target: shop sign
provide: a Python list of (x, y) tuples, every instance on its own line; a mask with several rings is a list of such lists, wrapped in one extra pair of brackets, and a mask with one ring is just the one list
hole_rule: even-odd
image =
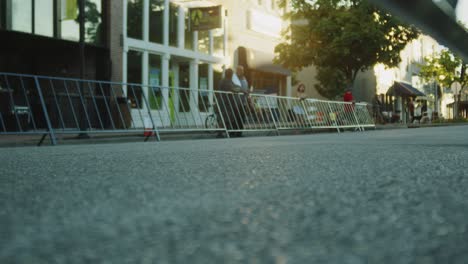
[(192, 31), (196, 31), (209, 30), (222, 27), (222, 6), (203, 7), (191, 8), (189, 10), (190, 24), (190, 28)]

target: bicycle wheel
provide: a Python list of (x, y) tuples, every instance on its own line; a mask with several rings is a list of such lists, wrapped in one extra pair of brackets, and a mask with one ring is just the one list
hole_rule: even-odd
[(217, 118), (216, 114), (212, 114), (208, 116), (207, 115), (205, 122), (205, 128), (209, 130), (207, 131), (211, 133), (216, 131), (212, 130), (214, 129), (217, 129), (219, 127), (218, 124)]

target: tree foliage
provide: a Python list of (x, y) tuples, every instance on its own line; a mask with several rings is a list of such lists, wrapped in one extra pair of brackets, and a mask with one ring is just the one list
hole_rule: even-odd
[[(417, 37), (419, 33), (415, 28), (404, 25), (392, 16), (378, 9), (364, 0), (281, 0), (280, 5), (284, 8), (288, 3), (290, 11), (286, 12), (285, 18), (291, 20), (291, 24), (283, 33), (283, 42), (276, 46), (276, 62), (294, 71), (299, 70), (313, 64), (318, 70), (318, 78), (320, 82), (317, 90), (323, 95), (329, 97), (352, 85), (359, 71), (364, 71), (379, 63), (392, 67), (400, 63), (400, 52), (409, 42)], [(326, 77), (340, 76), (335, 80), (328, 80)], [(337, 89), (336, 85), (342, 88)]]
[(455, 55), (448, 50), (443, 50), (439, 53), (434, 55), (435, 56), (425, 58), (426, 63), (422, 65), (420, 70), (419, 75), (424, 81), (436, 81), (444, 87), (449, 87), (455, 82), (459, 82), (462, 88), (468, 86), (468, 78), (466, 77), (468, 73), (468, 69), (467, 64), (463, 62), (461, 58)]

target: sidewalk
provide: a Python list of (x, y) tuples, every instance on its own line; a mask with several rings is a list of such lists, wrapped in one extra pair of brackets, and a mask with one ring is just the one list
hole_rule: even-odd
[(435, 123), (417, 124), (413, 124), (393, 123), (381, 124), (377, 124), (376, 127), (377, 130), (392, 129), (416, 128), (434, 127), (455, 126), (468, 126), (468, 123), (450, 123), (446, 122), (448, 123)]
[[(76, 134), (57, 134), (57, 141), (58, 145), (67, 144), (104, 144), (130, 142), (144, 142), (145, 138), (141, 133), (110, 133), (108, 134), (89, 134), (91, 138), (83, 139), (78, 139)], [(40, 141), (42, 135), (0, 135), (0, 147), (36, 146)], [(199, 132), (177, 132), (173, 133), (160, 133), (161, 141), (187, 140), (216, 139), (217, 133)], [(408, 126), (408, 124), (394, 123), (387, 124), (376, 124), (376, 130), (404, 129), (413, 128), (437, 127), (448, 126), (468, 126), (468, 123), (447, 123), (425, 124), (415, 124)], [(336, 129), (324, 129), (322, 130), (303, 131), (287, 130), (281, 130), (280, 135), (310, 134), (323, 133), (336, 133)], [(276, 135), (276, 132), (273, 131), (269, 132), (246, 132), (243, 134), (247, 137)], [(50, 139), (48, 136), (43, 140), (42, 146), (51, 146)], [(148, 139), (148, 142), (155, 142), (156, 138), (153, 136)], [(373, 128), (367, 128), (368, 132), (374, 130)]]

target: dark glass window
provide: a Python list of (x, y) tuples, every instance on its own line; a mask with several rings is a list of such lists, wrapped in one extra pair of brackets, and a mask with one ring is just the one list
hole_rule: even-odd
[[(127, 54), (127, 83), (131, 83), (140, 84), (142, 83), (142, 52), (130, 50)], [(142, 90), (141, 86), (138, 86), (129, 84), (127, 87), (127, 97), (130, 99), (132, 108), (142, 108)]]
[(169, 25), (169, 45), (173, 46), (177, 46), (178, 42), (178, 18), (179, 14), (178, 9), (179, 7), (176, 5), (171, 3), (170, 5), (170, 9), (169, 14), (170, 12)]
[(151, 42), (159, 43), (163, 43), (163, 29), (164, 7), (164, 1), (162, 0), (150, 0), (149, 21), (149, 38)]
[[(55, 37), (75, 41), (79, 41), (79, 0), (0, 0), (0, 28), (5, 28), (9, 30), (25, 32), (50, 37)], [(103, 21), (102, 0), (85, 0), (85, 41), (88, 43), (99, 44), (103, 44), (102, 36), (103, 34), (102, 20)]]
[(6, 1), (0, 1), (0, 29), (6, 29), (6, 16), (7, 12), (6, 11)]
[(190, 28), (190, 24), (188, 12), (187, 10), (185, 17), (185, 49), (193, 50), (193, 33)]
[(143, 25), (143, 0), (128, 0), (127, 3), (127, 36), (131, 38), (140, 39), (142, 39), (143, 33), (142, 27)]

